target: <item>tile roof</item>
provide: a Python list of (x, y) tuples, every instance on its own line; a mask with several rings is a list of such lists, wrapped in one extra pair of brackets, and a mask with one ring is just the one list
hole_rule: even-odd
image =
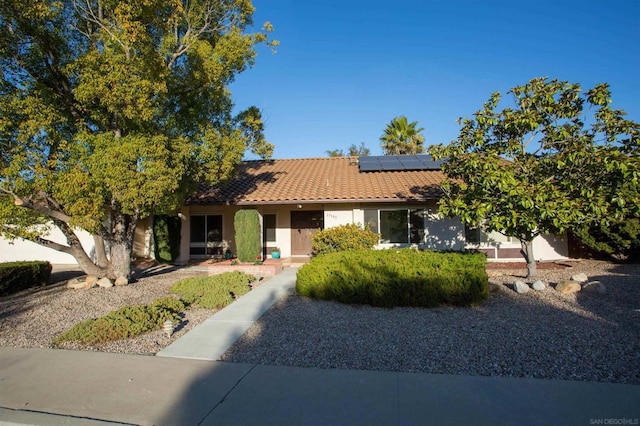
[(441, 198), (439, 186), (445, 175), (439, 170), (386, 171), (360, 172), (357, 164), (347, 157), (328, 157), (323, 158), (288, 159), (263, 161), (245, 161), (240, 164), (236, 176), (224, 184), (209, 186), (201, 185), (198, 191), (187, 200), (187, 204), (224, 204), (251, 205), (268, 204), (360, 202), (395, 202), (418, 201)]

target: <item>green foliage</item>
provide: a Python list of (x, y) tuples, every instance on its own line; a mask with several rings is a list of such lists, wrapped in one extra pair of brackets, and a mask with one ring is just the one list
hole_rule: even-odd
[(393, 119), (386, 127), (383, 134), (380, 138), (384, 155), (396, 155), (419, 154), (424, 152), (424, 136), (419, 133), (425, 128), (417, 128), (418, 123), (417, 121), (409, 123), (405, 116), (400, 116)]
[(261, 259), (262, 248), (261, 229), (259, 213), (254, 209), (243, 209), (236, 212), (234, 219), (235, 243), (236, 243), (237, 257), (241, 262), (254, 262)]
[(347, 224), (325, 229), (314, 234), (312, 238), (312, 245), (314, 254), (319, 255), (334, 252), (350, 250), (371, 249), (379, 242), (379, 235), (367, 228), (363, 229), (359, 224)]
[[(75, 256), (83, 268), (100, 268), (89, 272), (128, 271), (128, 265), (102, 265), (109, 262), (105, 257), (93, 265), (72, 230), (78, 227), (102, 237), (112, 251), (112, 262), (126, 262), (130, 256), (113, 250), (130, 249), (137, 220), (153, 215), (174, 213), (199, 181), (215, 184), (230, 177), (247, 149), (260, 157), (270, 157), (274, 146), (264, 139), (261, 111), (252, 106), (236, 115), (229, 86), (238, 74), (253, 66), (259, 45), (277, 45), (267, 38), (273, 27), (267, 22), (262, 30), (252, 31), (254, 8), (250, 0), (195, 0), (190, 2), (151, 0), (34, 2), (0, 1), (0, 153), (0, 233), (12, 237), (22, 237)], [(46, 242), (48, 227), (57, 226), (67, 238), (65, 245)]]
[(316, 257), (298, 271), (296, 289), (302, 295), (310, 297), (352, 304), (363, 304), (385, 307), (405, 306), (418, 307), (432, 307), (444, 304), (449, 305), (467, 306), (480, 301), (488, 295), (488, 280), (485, 269), (485, 257), (481, 254), (458, 253), (420, 252), (409, 249), (401, 250), (383, 250), (379, 251), (367, 250), (332, 253)]
[(51, 275), (52, 266), (49, 262), (37, 261), (23, 261), (21, 262), (14, 262), (0, 263), (0, 296), (5, 296), (26, 289), (47, 284)]
[(159, 215), (153, 217), (153, 232), (155, 244), (155, 258), (160, 261), (169, 263), (178, 258), (180, 249), (181, 231), (181, 222), (180, 217), (163, 215)]
[(210, 309), (219, 309), (232, 303), (234, 299), (247, 293), (251, 289), (250, 283), (254, 281), (255, 277), (238, 271), (209, 276), (204, 276), (188, 278), (180, 281), (172, 286), (171, 291), (180, 296), (182, 300), (189, 304), (194, 304), (200, 307)]
[(631, 218), (627, 220), (607, 226), (586, 226), (573, 230), (574, 235), (583, 243), (587, 246), (595, 250), (612, 256), (619, 259), (630, 259), (632, 260), (640, 258), (640, 218)]
[[(429, 152), (436, 159), (445, 159), (444, 171), (448, 177), (443, 186), (444, 195), (439, 204), (439, 212), (446, 216), (458, 216), (467, 224), (484, 227), (488, 231), (497, 231), (529, 243), (541, 233), (555, 234), (587, 225), (602, 228), (632, 218), (640, 218), (640, 205), (638, 201), (638, 180), (640, 176), (640, 158), (638, 151), (640, 125), (624, 118), (625, 112), (611, 109), (610, 93), (606, 84), (601, 84), (583, 94), (579, 85), (537, 77), (524, 85), (510, 89), (514, 103), (499, 111), (500, 93), (494, 93), (481, 110), (476, 112), (473, 119), (461, 119), (462, 126), (458, 138), (446, 146), (432, 146)], [(535, 266), (533, 252), (525, 258), (529, 264)], [(587, 106), (593, 111), (593, 117), (585, 117)]]
[(348, 155), (342, 149), (338, 149), (325, 151), (329, 157), (342, 157), (347, 156), (354, 157), (362, 157), (370, 155), (370, 149), (365, 146), (364, 142), (361, 142), (360, 146), (353, 144), (348, 148)]
[(175, 323), (180, 322), (180, 314), (186, 307), (184, 303), (172, 297), (167, 297), (156, 300), (149, 305), (143, 305), (127, 306), (111, 312), (105, 316), (85, 321), (76, 325), (53, 341), (54, 344), (70, 341), (74, 341), (85, 344), (95, 344), (134, 337), (149, 331), (161, 328), (165, 321), (171, 320)]

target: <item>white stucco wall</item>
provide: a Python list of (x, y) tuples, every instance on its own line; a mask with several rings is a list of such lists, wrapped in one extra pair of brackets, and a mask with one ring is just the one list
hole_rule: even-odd
[(536, 237), (533, 242), (533, 248), (534, 258), (537, 260), (560, 260), (569, 258), (568, 249), (568, 243), (566, 235), (561, 236), (547, 235), (541, 235), (543, 236)]
[[(17, 239), (12, 242), (0, 237), (0, 262), (41, 260), (48, 261), (53, 264), (77, 264), (76, 260), (72, 256), (40, 245), (32, 242), (21, 239)], [(89, 233), (80, 230), (75, 232), (87, 253), (93, 254), (94, 243), (93, 238)], [(65, 237), (59, 229), (54, 228), (46, 238), (60, 244), (66, 244)]]

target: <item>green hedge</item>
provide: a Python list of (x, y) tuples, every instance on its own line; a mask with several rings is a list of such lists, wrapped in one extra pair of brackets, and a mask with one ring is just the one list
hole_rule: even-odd
[(202, 308), (213, 309), (221, 308), (230, 304), (236, 298), (247, 293), (251, 289), (250, 284), (256, 279), (251, 275), (236, 271), (217, 275), (193, 277), (182, 280), (172, 286), (171, 291), (180, 296), (182, 300), (189, 304), (195, 304)]
[(49, 262), (43, 261), (24, 261), (22, 262), (16, 262), (0, 263), (0, 296), (5, 296), (26, 289), (47, 284), (50, 278), (52, 266)]
[(372, 249), (379, 241), (379, 235), (366, 228), (365, 230), (359, 224), (348, 224), (325, 229), (314, 234), (312, 240), (313, 253), (317, 255), (341, 251), (367, 249)]
[(180, 313), (185, 310), (185, 304), (181, 301), (168, 296), (154, 301), (149, 305), (141, 305), (127, 306), (111, 312), (105, 316), (85, 321), (76, 325), (53, 341), (54, 345), (67, 341), (75, 341), (86, 344), (104, 343), (110, 341), (130, 338), (149, 331), (162, 328), (164, 322), (169, 319), (176, 323), (180, 322)]
[(254, 209), (243, 209), (236, 212), (234, 219), (235, 240), (238, 260), (242, 262), (254, 262), (257, 260), (262, 260), (262, 250), (261, 229), (259, 213)]
[(174, 216), (158, 215), (153, 218), (153, 230), (155, 246), (155, 257), (157, 261), (168, 263), (172, 262), (179, 257), (180, 251), (181, 229), (181, 218)]
[(305, 296), (351, 304), (364, 304), (383, 307), (405, 306), (416, 307), (434, 307), (440, 305), (450, 305), (467, 306), (482, 300), (488, 296), (488, 280), (485, 268), (485, 256), (479, 253), (439, 252), (420, 252), (409, 249), (393, 250), (366, 250), (332, 253), (316, 257), (298, 271), (296, 289), (298, 293)]

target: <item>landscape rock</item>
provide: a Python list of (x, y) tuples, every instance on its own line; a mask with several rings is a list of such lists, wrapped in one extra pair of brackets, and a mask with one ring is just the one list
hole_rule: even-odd
[(126, 277), (122, 276), (120, 277), (118, 277), (115, 282), (115, 286), (124, 286), (128, 285), (129, 281)]
[(574, 281), (581, 283), (587, 282), (588, 280), (588, 278), (586, 274), (582, 273), (578, 273), (571, 276), (571, 280)]
[(104, 288), (109, 288), (114, 286), (113, 282), (108, 278), (104, 277), (102, 278), (100, 278), (97, 283), (98, 286)]
[(570, 294), (575, 293), (581, 291), (582, 288), (580, 284), (574, 280), (566, 280), (561, 282), (556, 285), (555, 289), (562, 294)]
[(537, 291), (541, 291), (545, 290), (546, 286), (545, 283), (540, 280), (536, 280), (532, 285), (532, 288)]
[(530, 288), (527, 284), (522, 281), (518, 280), (519, 281), (515, 281), (513, 285), (516, 292), (521, 294), (526, 293), (530, 290)]
[(495, 292), (499, 291), (500, 287), (500, 285), (493, 283), (489, 283), (489, 291), (491, 292)]
[(72, 289), (81, 289), (88, 288), (88, 286), (87, 281), (75, 278), (68, 281), (66, 287)]
[(93, 275), (87, 275), (86, 278), (87, 288), (91, 288), (97, 285), (98, 279), (98, 277)]
[(593, 282), (588, 282), (582, 285), (582, 290), (588, 292), (596, 293), (601, 294), (606, 294), (607, 291), (606, 286), (599, 281), (591, 281)]

